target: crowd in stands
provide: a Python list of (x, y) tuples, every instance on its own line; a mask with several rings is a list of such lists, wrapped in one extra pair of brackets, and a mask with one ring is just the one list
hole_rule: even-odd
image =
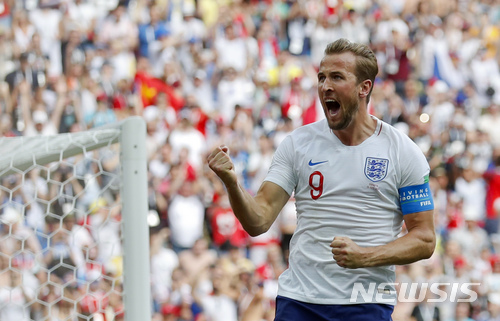
[[(500, 319), (500, 4), (494, 0), (123, 0), (0, 0), (0, 137), (49, 135), (86, 130), (117, 122), (134, 114), (144, 118), (147, 125), (148, 187), (150, 213), (160, 221), (150, 228), (150, 249), (152, 312), (154, 321), (272, 321), (279, 274), (287, 267), (288, 247), (296, 222), (293, 197), (269, 231), (259, 237), (249, 237), (233, 215), (224, 186), (205, 164), (207, 153), (220, 144), (228, 145), (240, 179), (251, 193), (255, 193), (267, 172), (276, 146), (295, 128), (322, 119), (323, 112), (316, 95), (316, 72), (326, 44), (342, 37), (371, 46), (378, 58), (380, 70), (371, 99), (369, 112), (408, 134), (427, 156), (431, 169), (430, 182), (434, 195), (438, 245), (431, 259), (396, 268), (399, 290), (422, 295), (418, 303), (400, 300), (394, 311), (394, 321), (491, 321)], [(123, 320), (121, 273), (120, 211), (117, 192), (100, 193), (110, 180), (93, 178), (96, 172), (118, 170), (114, 155), (107, 155), (101, 168), (85, 160), (77, 167), (60, 166), (50, 174), (36, 169), (28, 175), (15, 174), (1, 177), (0, 286), (0, 320)]]

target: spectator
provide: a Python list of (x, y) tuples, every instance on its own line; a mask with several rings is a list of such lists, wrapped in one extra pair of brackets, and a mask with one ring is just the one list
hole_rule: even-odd
[(38, 78), (35, 72), (31, 67), (29, 60), (29, 53), (22, 53), (19, 58), (19, 68), (9, 73), (5, 77), (5, 81), (8, 83), (11, 94), (13, 93), (15, 88), (19, 86), (21, 82), (26, 81), (31, 87), (31, 89), (35, 89), (39, 87)]
[(26, 303), (33, 299), (33, 296), (28, 294), (22, 283), (22, 277), (20, 273), (21, 272), (9, 270), (8, 273), (10, 281), (8, 284), (3, 285), (0, 289), (0, 316), (2, 320), (15, 320), (26, 321), (30, 320), (30, 308)]
[(75, 266), (79, 269), (78, 274), (84, 273), (85, 267), (85, 262), (87, 255), (86, 251), (97, 246), (93, 238), (88, 230), (83, 226), (76, 224), (76, 219), (74, 211), (71, 204), (67, 203), (63, 205), (64, 218), (63, 221), (65, 229), (69, 232), (67, 238), (67, 242), (71, 250), (71, 251)]
[(153, 42), (159, 39), (161, 36), (169, 34), (168, 27), (162, 19), (161, 7), (154, 5), (149, 8), (149, 15), (150, 21), (147, 23), (141, 24), (138, 26), (139, 48), (139, 54), (145, 57), (149, 57), (150, 54), (149, 45)]
[(231, 280), (224, 272), (220, 266), (216, 265), (210, 269), (210, 279), (212, 287), (211, 293), (204, 293), (199, 295), (197, 299), (202, 307), (207, 320), (219, 320), (223, 319), (229, 321), (237, 321), (237, 306), (235, 301), (238, 293), (232, 289)]
[[(463, 207), (463, 217), (465, 221), (465, 225), (453, 230), (450, 234), (450, 239), (457, 241), (460, 245), (465, 257), (471, 260), (476, 259), (480, 257), (480, 251), (484, 248), (490, 246), (487, 234), (484, 229), (478, 226), (478, 222), (481, 218), (478, 214), (478, 209), (473, 207)], [(470, 242), (474, 245), (472, 247)]]
[(170, 132), (168, 139), (169, 143), (172, 147), (172, 152), (175, 158), (178, 160), (183, 149), (187, 154), (187, 160), (197, 171), (201, 166), (202, 160), (202, 156), (205, 151), (205, 139), (201, 132), (194, 128), (193, 124), (190, 118), (190, 112), (187, 108), (180, 112), (179, 116), (180, 120), (176, 127)]
[(154, 228), (150, 230), (150, 247), (151, 269), (152, 294), (155, 305), (159, 307), (168, 302), (168, 301), (172, 287), (172, 282), (173, 272), (179, 265), (179, 259), (175, 252), (171, 249), (164, 246), (165, 243), (168, 237), (169, 230), (165, 228)]
[(253, 83), (247, 78), (238, 73), (234, 67), (228, 67), (222, 71), (223, 77), (219, 83), (217, 92), (218, 102), (218, 116), (227, 124), (231, 122), (235, 114), (235, 106), (251, 106), (251, 99), (254, 95), (255, 87)]
[(191, 249), (183, 251), (179, 254), (179, 260), (180, 266), (185, 274), (186, 280), (189, 284), (194, 285), (201, 280), (208, 278), (208, 275), (203, 274), (208, 270), (208, 268), (216, 263), (217, 256), (216, 252), (208, 248), (208, 244), (207, 240), (203, 238), (199, 238), (194, 243)]
[(240, 223), (237, 219), (232, 210), (229, 203), (229, 199), (224, 189), (221, 195), (217, 195), (217, 200), (213, 202), (213, 205), (207, 209), (207, 220), (209, 221), (211, 229), (211, 237), (214, 247), (222, 252), (228, 251), (227, 246), (233, 246), (242, 250), (247, 245), (249, 236), (244, 230)]
[(492, 102), (487, 109), (487, 112), (480, 116), (478, 121), (479, 129), (488, 134), (491, 143), (495, 147), (500, 145), (500, 130), (499, 132), (500, 124), (500, 106), (497, 102)]
[(495, 321), (500, 320), (500, 298), (498, 293), (492, 293), (488, 295), (488, 307), (487, 311), (483, 311), (480, 315), (478, 321)]
[(23, 11), (16, 12), (12, 23), (13, 29), (14, 39), (17, 47), (20, 52), (26, 52), (29, 47), (31, 40), (36, 31), (35, 27), (29, 21), (27, 12)]
[(238, 36), (236, 33), (232, 24), (223, 25), (224, 34), (215, 39), (214, 47), (216, 51), (216, 58), (217, 68), (222, 71), (230, 68), (234, 69), (234, 72), (240, 74), (244, 74), (252, 64), (250, 57), (249, 49), (247, 43), (244, 38)]
[(251, 153), (249, 159), (248, 170), (248, 174), (250, 178), (250, 191), (254, 194), (256, 194), (261, 182), (263, 181), (271, 164), (272, 159), (274, 152), (273, 147), (273, 143), (272, 138), (264, 135), (261, 135), (258, 140), (258, 146), (255, 152)]
[(27, 82), (21, 83), (19, 87), (20, 95), (20, 106), (25, 126), (24, 131), (24, 136), (34, 136), (41, 135), (43, 136), (54, 135), (58, 133), (61, 119), (65, 106), (66, 87), (62, 78), (56, 85), (57, 99), (55, 108), (50, 117), (47, 112), (45, 106), (41, 105), (31, 106), (31, 91)]
[(439, 307), (431, 301), (433, 298), (432, 292), (424, 289), (426, 291), (422, 302), (418, 303), (413, 310), (411, 317), (412, 321), (441, 321)]
[(127, 9), (124, 2), (119, 2), (117, 6), (113, 9), (98, 28), (99, 32), (97, 36), (97, 43), (101, 43), (111, 45), (112, 40), (121, 40), (125, 49), (129, 50), (134, 49), (138, 42), (138, 30), (137, 25), (134, 24), (127, 14)]
[(95, 127), (99, 127), (116, 122), (117, 120), (116, 114), (114, 112), (110, 107), (109, 101), (109, 97), (104, 93), (100, 93), (96, 98), (97, 104), (97, 108), (93, 114), (89, 115), (89, 119), (87, 121), (87, 126), (90, 128)]
[(500, 206), (500, 148), (496, 148), (493, 153), (493, 162), (490, 167), (483, 175), (487, 185), (486, 190), (486, 216), (487, 214), (485, 230), (490, 234), (497, 233), (499, 228)]
[(89, 211), (91, 215), (88, 223), (90, 230), (95, 242), (99, 244), (97, 259), (106, 268), (110, 269), (115, 268), (118, 261), (122, 254), (122, 247), (119, 234), (120, 228), (120, 209), (119, 205), (110, 203), (102, 197), (95, 200), (89, 207)]
[(192, 180), (184, 180), (184, 178), (179, 178), (181, 181), (177, 191), (171, 196), (168, 213), (169, 221), (169, 225), (172, 233), (171, 238), (174, 249), (177, 253), (190, 248), (195, 244), (195, 241), (203, 236), (204, 216), (204, 207), (197, 190), (196, 182)]

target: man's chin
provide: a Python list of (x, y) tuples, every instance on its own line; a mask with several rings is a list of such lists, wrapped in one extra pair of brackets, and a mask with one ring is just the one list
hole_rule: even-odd
[(349, 126), (350, 122), (351, 121), (347, 121), (344, 119), (339, 120), (341, 121), (333, 121), (332, 119), (328, 118), (327, 119), (328, 125), (330, 129), (335, 130), (341, 130), (345, 129)]

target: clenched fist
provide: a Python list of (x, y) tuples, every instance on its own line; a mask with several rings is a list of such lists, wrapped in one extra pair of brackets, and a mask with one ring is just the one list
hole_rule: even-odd
[(234, 165), (229, 155), (229, 148), (225, 144), (214, 149), (211, 154), (207, 157), (207, 161), (209, 166), (222, 181), (226, 186), (234, 184), (237, 182), (237, 178), (236, 173), (234, 169)]
[(348, 237), (342, 236), (338, 237), (338, 236), (333, 239), (330, 245), (333, 257), (338, 265), (345, 268), (349, 268), (353, 269), (363, 267), (363, 260), (365, 256), (364, 248), (360, 247), (353, 241)]

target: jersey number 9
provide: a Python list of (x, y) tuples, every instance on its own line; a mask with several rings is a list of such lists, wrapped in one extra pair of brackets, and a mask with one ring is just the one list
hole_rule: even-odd
[(323, 191), (323, 185), (324, 177), (322, 173), (318, 171), (315, 171), (310, 175), (309, 180), (309, 186), (310, 186), (312, 190), (310, 192), (312, 199), (316, 200), (322, 195)]

